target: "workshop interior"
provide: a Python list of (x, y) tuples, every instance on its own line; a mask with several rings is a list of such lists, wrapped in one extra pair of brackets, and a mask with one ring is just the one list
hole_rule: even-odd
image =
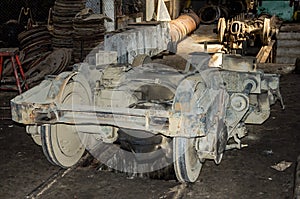
[[(300, 45), (300, 2), (295, 0), (98, 0), (4, 0), (0, 2), (0, 81), (1, 139), (4, 143), (2, 153), (12, 150), (8, 145), (15, 146), (5, 137), (7, 131), (19, 131), (29, 145), (39, 152), (37, 156), (44, 159), (43, 165), (49, 165), (56, 175), (49, 175), (42, 180), (24, 183), (32, 186), (17, 195), (27, 194), (27, 198), (52, 198), (64, 188), (53, 188), (70, 175), (64, 172), (79, 172), (83, 164), (91, 169), (106, 170), (121, 176), (125, 174), (135, 179), (142, 175), (153, 182), (153, 174), (161, 170), (177, 184), (174, 189), (159, 196), (143, 193), (145, 198), (206, 198), (196, 191), (206, 167), (218, 169), (223, 164), (229, 164), (233, 153), (247, 158), (247, 150), (257, 150), (253, 137), (271, 122), (278, 134), (270, 132), (266, 139), (272, 137), (272, 142), (261, 138), (265, 158), (276, 157), (281, 145), (289, 146), (294, 159), (290, 159), (271, 168), (290, 173), (283, 198), (300, 198), (300, 137), (297, 133), (299, 118), (297, 106), (299, 97)], [(226, 191), (214, 196), (208, 187), (205, 196), (216, 198), (242, 198), (233, 191), (226, 197)], [(0, 195), (13, 197), (14, 186), (5, 186)], [(293, 121), (287, 128), (294, 128), (294, 135), (284, 130), (285, 120), (275, 120), (280, 117)], [(274, 198), (275, 193), (260, 191), (262, 198)], [(280, 144), (288, 135), (292, 144)], [(2, 170), (15, 167), (0, 163)], [(3, 172), (2, 178), (8, 180), (9, 172)], [(276, 177), (269, 177), (265, 182), (274, 182)], [(76, 193), (64, 192), (68, 196), (77, 197)], [(274, 150), (267, 150), (267, 146), (271, 146), (274, 141)], [(290, 116), (291, 107), (296, 112), (295, 116)], [(81, 193), (89, 192), (86, 184)], [(24, 156), (30, 159), (31, 153), (27, 152)], [(24, 148), (14, 146), (21, 153)], [(158, 179), (166, 184), (169, 180)], [(245, 193), (244, 198), (253, 198)], [(215, 177), (220, 173), (212, 172)], [(75, 191), (81, 188), (69, 188)], [(183, 191), (177, 186), (184, 186)], [(48, 166), (40, 166), (42, 170)], [(292, 92), (294, 98), (289, 98)], [(276, 184), (278, 192), (280, 186)]]

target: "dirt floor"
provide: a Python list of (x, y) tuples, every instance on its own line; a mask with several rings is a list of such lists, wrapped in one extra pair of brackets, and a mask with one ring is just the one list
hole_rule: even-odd
[[(281, 76), (281, 90), (286, 107), (283, 111), (278, 103), (271, 108), (271, 116), (263, 125), (247, 126), (249, 130), (248, 136), (241, 141), (249, 146), (240, 150), (225, 151), (221, 164), (217, 165), (211, 161), (206, 161), (204, 165), (200, 176), (196, 183), (187, 185), (178, 183), (172, 173), (168, 175), (155, 178), (131, 176), (123, 173), (113, 172), (93, 164), (84, 164), (67, 170), (51, 165), (43, 154), (42, 149), (32, 141), (31, 137), (26, 134), (24, 126), (14, 123), (10, 120), (9, 101), (16, 93), (0, 92), (0, 198), (83, 198), (156, 198), (160, 199), (169, 198), (211, 198), (215, 199), (232, 198), (240, 198), (251, 199), (255, 198), (272, 199), (292, 198), (295, 170), (297, 157), (300, 153), (300, 102), (300, 75), (294, 74)], [(270, 167), (282, 161), (292, 162), (291, 166), (285, 170), (280, 172)]]

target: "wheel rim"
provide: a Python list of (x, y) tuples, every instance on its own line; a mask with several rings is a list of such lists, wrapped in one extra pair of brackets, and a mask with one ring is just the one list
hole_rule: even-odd
[(219, 42), (220, 42), (222, 43), (224, 39), (224, 36), (226, 27), (226, 23), (224, 18), (220, 18), (218, 24), (219, 36), (218, 34), (219, 38)]
[[(85, 151), (85, 148), (81, 141), (76, 129), (76, 125), (56, 124), (54, 125), (43, 125), (41, 128), (42, 144), (44, 153), (50, 162), (65, 168), (70, 167), (76, 164), (80, 159)], [(86, 90), (83, 85), (78, 82), (71, 82), (66, 85), (61, 98), (60, 102), (63, 104), (75, 105), (86, 104), (90, 103), (88, 95)]]
[(174, 168), (177, 179), (181, 182), (194, 182), (198, 179), (202, 166), (202, 164), (199, 159), (196, 150), (194, 146), (195, 140), (195, 138), (184, 138), (176, 137), (178, 138), (174, 138), (173, 145)]

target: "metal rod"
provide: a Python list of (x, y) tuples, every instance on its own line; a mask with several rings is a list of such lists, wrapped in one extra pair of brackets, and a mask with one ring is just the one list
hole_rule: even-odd
[(244, 94), (249, 95), (253, 87), (253, 84), (249, 82), (245, 87), (243, 91)]

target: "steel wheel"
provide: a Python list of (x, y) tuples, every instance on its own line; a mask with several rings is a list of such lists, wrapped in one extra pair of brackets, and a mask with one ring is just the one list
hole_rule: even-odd
[[(64, 168), (70, 167), (76, 164), (80, 159), (85, 151), (85, 148), (81, 141), (76, 129), (76, 125), (56, 124), (54, 125), (42, 125), (40, 128), (42, 144), (43, 151), (48, 160), (53, 164), (60, 166)], [(71, 82), (66, 85), (60, 100), (61, 104), (70, 104), (74, 105), (79, 104), (89, 104), (89, 98), (85, 89), (79, 82)]]
[(195, 138), (187, 138), (176, 137), (173, 141), (173, 148), (174, 166), (175, 172), (177, 179), (181, 182), (195, 182), (199, 176), (202, 166), (202, 164), (199, 159), (196, 150), (194, 146), (195, 140)]

